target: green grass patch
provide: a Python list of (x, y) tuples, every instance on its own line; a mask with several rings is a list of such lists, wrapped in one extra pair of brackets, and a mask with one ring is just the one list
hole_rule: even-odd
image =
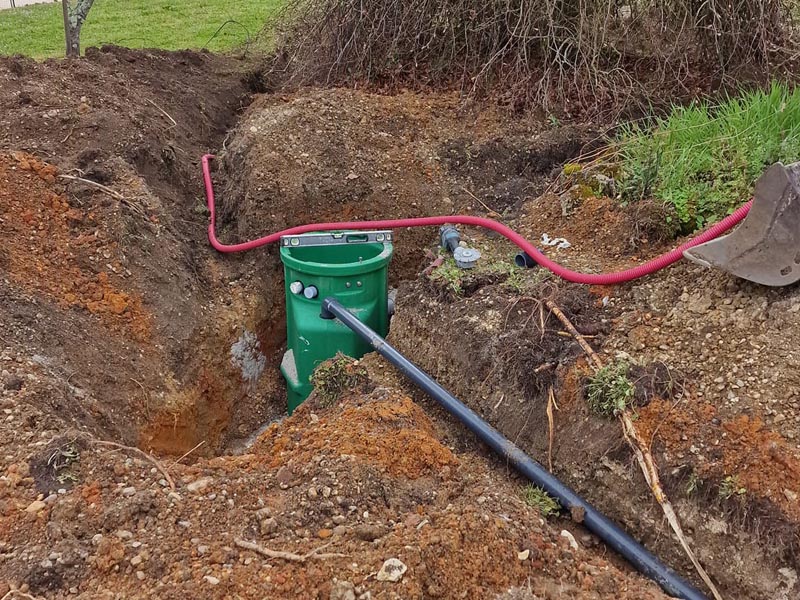
[(629, 377), (629, 363), (620, 361), (606, 366), (597, 371), (589, 380), (587, 386), (587, 399), (589, 407), (594, 413), (605, 416), (615, 416), (626, 410), (634, 401), (635, 388)]
[[(270, 18), (285, 4), (285, 0), (96, 0), (82, 29), (81, 48), (111, 44), (135, 48), (157, 48), (170, 50), (207, 48), (213, 51), (225, 51), (245, 45), (249, 39), (253, 41)], [(0, 11), (0, 55), (20, 54), (39, 59), (64, 56), (65, 48), (61, 2), (35, 5)], [(228, 21), (236, 21), (227, 23), (218, 34), (217, 30)]]
[(537, 509), (544, 518), (560, 513), (561, 508), (560, 503), (541, 488), (532, 484), (528, 484), (522, 490), (522, 497), (525, 503), (532, 507)]
[(653, 128), (631, 125), (624, 127), (619, 139), (621, 159), (622, 200), (635, 201), (653, 196), (673, 206), (682, 232), (688, 233), (719, 220), (734, 210), (752, 195), (753, 185), (769, 165), (779, 161), (788, 163), (800, 160), (800, 89), (776, 83), (769, 90), (748, 92), (715, 105), (700, 101), (687, 107), (675, 107), (667, 117), (655, 119)]
[(364, 389), (369, 381), (369, 375), (367, 369), (357, 360), (338, 352), (335, 357), (321, 363), (315, 370), (311, 377), (311, 381), (321, 405), (325, 407), (331, 406), (339, 400), (344, 392), (355, 389)]

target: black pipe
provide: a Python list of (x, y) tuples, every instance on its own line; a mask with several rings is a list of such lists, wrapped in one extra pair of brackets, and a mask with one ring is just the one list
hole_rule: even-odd
[(583, 524), (613, 549), (624, 557), (643, 574), (658, 583), (669, 595), (687, 600), (707, 600), (706, 596), (674, 572), (629, 535), (525, 453), (405, 357), (375, 332), (351, 313), (333, 297), (323, 299), (321, 317), (331, 319), (336, 318), (369, 344), (384, 357), (464, 424), (485, 443), (506, 460), (521, 474), (556, 498), (565, 509), (583, 514)]
[(520, 267), (531, 268), (537, 267), (539, 266), (537, 262), (524, 251), (518, 253), (515, 257), (514, 261), (516, 266)]

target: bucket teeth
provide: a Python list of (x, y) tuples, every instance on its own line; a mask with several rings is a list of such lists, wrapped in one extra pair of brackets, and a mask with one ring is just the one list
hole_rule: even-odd
[(683, 253), (686, 258), (701, 265), (719, 268), (740, 277), (760, 284), (772, 286), (785, 286), (800, 280), (800, 162), (786, 166), (777, 162), (763, 174), (756, 184), (753, 204), (747, 216), (734, 232), (687, 250)]

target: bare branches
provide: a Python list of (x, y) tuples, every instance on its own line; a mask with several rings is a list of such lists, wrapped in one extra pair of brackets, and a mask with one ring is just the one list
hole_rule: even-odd
[(279, 50), (270, 72), (291, 87), (312, 83), (350, 84), (395, 82), (405, 84), (459, 85), (466, 96), (473, 96), (494, 88), (511, 105), (547, 104), (572, 99), (590, 107), (626, 99), (649, 84), (652, 95), (664, 93), (664, 84), (683, 90), (692, 65), (700, 64), (723, 73), (734, 64), (764, 65), (786, 44), (791, 26), (785, 0), (667, 0), (633, 0), (623, 3), (612, 0), (507, 0), (500, 2), (477, 2), (466, 0), (379, 0), (365, 4), (362, 0), (291, 0), (277, 23)]

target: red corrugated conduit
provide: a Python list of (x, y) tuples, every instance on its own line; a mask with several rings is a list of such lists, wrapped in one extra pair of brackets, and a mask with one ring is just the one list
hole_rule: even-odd
[(209, 162), (215, 155), (207, 154), (202, 157), (203, 174), (210, 217), (208, 236), (213, 247), (223, 253), (241, 252), (277, 242), (282, 236), (299, 234), (317, 231), (340, 230), (389, 229), (455, 224), (482, 227), (492, 230), (504, 236), (525, 252), (537, 263), (565, 280), (576, 283), (594, 285), (612, 285), (626, 282), (646, 276), (662, 269), (681, 259), (683, 251), (721, 236), (745, 218), (752, 204), (752, 199), (731, 214), (696, 237), (669, 252), (636, 267), (617, 272), (601, 274), (580, 273), (567, 269), (548, 258), (526, 239), (505, 225), (491, 219), (475, 216), (457, 215), (366, 221), (318, 223), (298, 226), (279, 231), (251, 241), (229, 245), (221, 243), (216, 236), (215, 200)]

